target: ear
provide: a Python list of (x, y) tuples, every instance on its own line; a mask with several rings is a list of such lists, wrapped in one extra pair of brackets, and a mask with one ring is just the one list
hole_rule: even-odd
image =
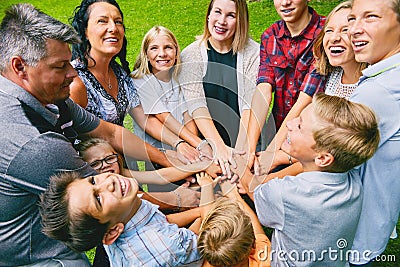
[(26, 71), (26, 65), (23, 59), (19, 56), (15, 56), (11, 58), (11, 68), (14, 73), (19, 77), (23, 79), (25, 79), (27, 74)]
[(317, 166), (321, 168), (325, 168), (333, 164), (334, 160), (334, 158), (332, 154), (327, 152), (320, 152), (322, 153), (318, 153), (314, 160), (316, 166)]
[(116, 239), (120, 236), (124, 229), (124, 224), (122, 223), (118, 223), (116, 224), (107, 230), (107, 232), (104, 236), (102, 242), (106, 245), (110, 245), (115, 242)]

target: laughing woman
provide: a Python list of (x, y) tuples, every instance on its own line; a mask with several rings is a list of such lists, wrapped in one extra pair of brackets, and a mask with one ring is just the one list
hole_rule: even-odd
[(218, 162), (225, 173), (230, 174), (229, 164), (235, 165), (233, 158), (235, 151), (231, 146), (240, 149), (245, 142), (246, 131), (242, 126), (247, 125), (250, 112), (251, 99), (255, 88), (255, 84), (259, 63), (259, 44), (250, 39), (248, 33), (249, 25), (248, 8), (245, 0), (210, 0), (206, 16), (203, 35), (197, 40), (184, 49), (182, 53), (182, 68), (179, 77), (188, 106), (189, 111), (201, 133), (212, 145)]
[[(71, 86), (71, 98), (79, 105), (102, 119), (122, 126), (125, 117), (128, 112), (137, 124), (158, 140), (165, 139), (169, 144), (173, 144), (178, 138), (168, 130), (160, 131), (164, 126), (156, 119), (146, 116), (144, 113), (130, 74), (129, 64), (126, 59), (127, 45), (123, 20), (123, 14), (116, 0), (83, 0), (75, 10), (72, 25), (78, 33), (82, 42), (72, 47), (72, 64), (80, 77), (75, 78)], [(179, 157), (183, 160), (190, 161), (185, 157)], [(115, 61), (118, 57), (121, 65)], [(170, 165), (168, 162), (160, 165)]]

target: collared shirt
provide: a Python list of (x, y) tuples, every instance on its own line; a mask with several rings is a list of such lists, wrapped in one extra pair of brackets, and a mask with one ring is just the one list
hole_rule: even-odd
[(380, 255), (385, 249), (390, 235), (398, 221), (400, 209), (400, 178), (399, 180), (400, 166), (399, 162), (400, 156), (400, 52), (371, 66), (363, 71), (363, 75), (360, 79), (359, 85), (349, 100), (364, 104), (371, 108), (377, 116), (379, 122), (380, 140), (379, 148), (373, 157), (360, 167), (363, 186), (363, 205), (360, 220), (352, 249), (362, 253), (366, 252), (367, 257), (353, 258), (351, 263), (363, 264)]
[[(70, 141), (63, 135), (53, 130), (58, 121), (58, 116), (43, 105), (27, 91), (0, 75), (0, 143), (1, 147), (0, 168), (0, 241), (2, 245), (0, 251), (0, 266), (21, 266), (51, 259), (58, 260), (66, 266), (72, 266), (63, 261), (64, 259), (71, 260), (79, 258), (80, 254), (74, 253), (61, 242), (49, 238), (42, 233), (38, 206), (39, 196), (46, 188), (49, 182), (49, 177), (63, 171), (77, 171), (83, 176), (97, 173), (91, 167), (80, 158)], [(96, 128), (100, 120), (74, 103), (70, 98), (65, 101), (73, 122), (72, 126), (77, 133), (86, 133)]]
[[(342, 173), (332, 173), (315, 171), (302, 173), (296, 176), (287, 176), (282, 179), (276, 178), (255, 188), (254, 197), (257, 215), (262, 224), (275, 229), (272, 238), (272, 261), (271, 266), (345, 266), (346, 262), (344, 256), (351, 247), (355, 234), (361, 210), (362, 200), (362, 189), (360, 177), (357, 171), (353, 171)], [(336, 250), (330, 254), (324, 252)]]
[(105, 247), (112, 266), (116, 267), (125, 266), (144, 266), (148, 267), (169, 266), (179, 266), (196, 262), (201, 259), (197, 249), (197, 237), (195, 233), (185, 228), (180, 228), (175, 224), (169, 223), (164, 215), (158, 210), (158, 206), (152, 204), (146, 200), (142, 200), (142, 203), (137, 212), (125, 226), (125, 230), (113, 244)]
[(313, 9), (309, 7), (309, 12), (313, 15), (308, 25), (299, 35), (292, 37), (284, 21), (282, 20), (276, 22), (267, 29), (261, 36), (260, 57), (260, 64), (257, 83), (270, 83), (275, 93), (274, 100), (273, 113), (277, 129), (281, 124), (288, 113), (297, 100), (300, 91), (312, 96), (319, 91), (323, 91), (325, 80), (316, 72), (312, 73), (314, 66), (314, 59), (312, 50), (315, 38), (320, 33), (325, 22), (325, 18), (317, 14)]

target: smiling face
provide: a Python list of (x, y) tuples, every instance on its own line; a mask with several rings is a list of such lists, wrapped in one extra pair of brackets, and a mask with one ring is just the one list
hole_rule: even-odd
[(277, 12), (284, 22), (289, 23), (295, 23), (308, 14), (308, 4), (309, 0), (290, 0), (292, 1), (284, 0), (274, 0), (274, 5)]
[(91, 5), (89, 9), (90, 14), (86, 31), (86, 36), (91, 46), (90, 55), (94, 58), (98, 56), (107, 56), (112, 57), (118, 54), (122, 48), (124, 35), (124, 30), (122, 17), (117, 7), (105, 2), (96, 2)]
[(159, 72), (168, 70), (175, 65), (176, 61), (177, 53), (177, 48), (173, 41), (167, 35), (163, 34), (159, 34), (153, 41), (149, 43), (148, 47), (146, 52), (148, 60), (152, 67), (152, 73), (155, 74)]
[(310, 163), (313, 163), (316, 156), (316, 152), (314, 149), (316, 143), (313, 136), (313, 127), (317, 121), (313, 112), (312, 105), (311, 103), (302, 111), (299, 117), (291, 120), (287, 122), (286, 126), (288, 130), (287, 137), (281, 148), (284, 152), (299, 160), (303, 165)]
[[(92, 146), (86, 150), (85, 150), (83, 159), (90, 164), (96, 161), (104, 159), (109, 156), (116, 154), (117, 154), (113, 148), (109, 144), (105, 143), (102, 143)], [(118, 161), (110, 164), (104, 161), (102, 163), (102, 167), (96, 171), (100, 173), (111, 173), (120, 174), (121, 170), (120, 171), (119, 163)]]
[(331, 16), (325, 27), (323, 42), (324, 49), (329, 61), (332, 66), (341, 66), (341, 67), (347, 63), (355, 63), (354, 53), (348, 36), (348, 22), (347, 17), (351, 11), (349, 7), (345, 9), (342, 9), (332, 15)]
[(39, 61), (36, 66), (31, 66), (25, 65), (26, 70), (27, 82), (26, 89), (44, 105), (56, 103), (58, 101), (68, 99), (70, 92), (70, 85), (77, 73), (70, 64), (71, 52), (68, 44), (57, 40), (49, 39), (46, 44), (47, 52), (47, 56)]
[(72, 213), (77, 210), (79, 210), (97, 219), (102, 223), (110, 222), (110, 226), (121, 222), (126, 224), (129, 220), (136, 212), (141, 203), (139, 198), (137, 197), (138, 185), (135, 179), (125, 177), (117, 174), (109, 173), (105, 173), (82, 179), (77, 179), (68, 186), (68, 190), (69, 208)]
[(235, 2), (231, 0), (215, 0), (209, 14), (208, 19), (208, 29), (211, 35), (212, 41), (216, 42), (227, 43), (232, 44), (236, 30), (237, 10)]
[(349, 25), (350, 27), (349, 32), (356, 60), (359, 62), (367, 62), (371, 64), (374, 64), (399, 52), (400, 50), (400, 23), (397, 18), (397, 15), (392, 8), (392, 0), (371, 0), (367, 1), (361, 0), (355, 0), (353, 3), (352, 10), (348, 18)]

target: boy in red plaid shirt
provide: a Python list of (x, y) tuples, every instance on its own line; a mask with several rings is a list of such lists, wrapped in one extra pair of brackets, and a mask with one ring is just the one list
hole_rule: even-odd
[[(312, 49), (314, 41), (325, 23), (325, 17), (318, 15), (315, 10), (308, 6), (309, 0), (274, 0), (275, 7), (281, 19), (270, 26), (261, 36), (260, 57), (260, 64), (257, 82), (257, 88), (252, 101), (252, 112), (247, 130), (250, 154), (254, 153), (259, 135), (268, 113), (268, 107), (272, 100), (272, 93), (274, 92), (274, 103), (272, 112), (277, 130), (289, 120), (298, 116), (303, 108), (311, 102), (313, 96), (316, 92), (324, 90), (325, 82), (323, 77), (314, 71), (314, 59)], [(266, 151), (279, 150), (281, 142), (278, 137), (275, 142), (271, 142)], [(284, 153), (279, 153), (280, 159), (275, 159), (281, 163), (290, 163), (291, 159)], [(260, 161), (261, 169), (267, 172), (269, 168), (261, 156)], [(300, 102), (295, 106), (296, 101)]]

